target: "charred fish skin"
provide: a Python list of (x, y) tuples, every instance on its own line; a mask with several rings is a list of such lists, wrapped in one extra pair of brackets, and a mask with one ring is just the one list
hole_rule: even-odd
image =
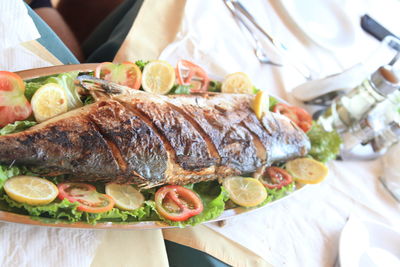
[(69, 117), (67, 113), (61, 119), (36, 126), (26, 131), (0, 137), (0, 164), (13, 164), (31, 167), (40, 174), (51, 176), (62, 174), (69, 174), (71, 181), (91, 182), (96, 181), (142, 184), (157, 184), (165, 181), (165, 171), (167, 163), (167, 155), (161, 142), (148, 127), (148, 126), (132, 114), (125, 110), (123, 106), (115, 101), (109, 100), (99, 102), (85, 107), (78, 111), (74, 111)]
[(182, 98), (172, 97), (169, 100), (172, 104), (179, 107), (188, 117), (192, 118), (195, 122), (209, 138), (212, 147), (217, 151), (220, 159), (219, 166), (223, 167), (225, 172), (229, 170), (233, 173), (249, 173), (258, 168), (262, 165), (262, 159), (257, 156), (257, 150), (252, 135), (248, 129), (242, 125), (242, 121), (251, 114), (250, 105), (251, 98), (244, 96), (237, 98), (232, 95), (227, 95), (223, 99), (216, 95), (212, 96), (203, 96), (181, 97)]
[(90, 121), (79, 115), (76, 116), (72, 115), (66, 119), (48, 124), (44, 127), (34, 127), (26, 131), (0, 137), (0, 163), (10, 165), (12, 164), (33, 167), (40, 173), (59, 174), (70, 173), (77, 177), (93, 177), (98, 173), (113, 174), (118, 173), (118, 167), (112, 156), (107, 144)]
[(41, 174), (69, 174), (71, 180), (85, 182), (98, 181), (135, 184), (148, 187), (165, 184), (185, 184), (221, 178), (232, 175), (242, 175), (252, 173), (263, 166), (268, 166), (276, 162), (306, 155), (311, 145), (305, 133), (283, 115), (271, 113), (259, 120), (250, 108), (254, 96), (224, 94), (210, 95), (166, 96), (153, 95), (139, 90), (131, 90), (128, 94), (101, 98), (95, 103), (67, 113), (33, 127), (23, 132), (0, 137), (0, 164), (14, 164), (34, 167)]
[(91, 121), (95, 123), (98, 130), (107, 141), (113, 152), (114, 157), (118, 159), (120, 171), (123, 177), (115, 182), (126, 183), (132, 183), (133, 177), (140, 178), (140, 183), (151, 184), (156, 184), (165, 182), (165, 174), (168, 163), (168, 157), (166, 150), (162, 141), (146, 123), (133, 111), (124, 107), (120, 102), (107, 100), (99, 102), (96, 106), (92, 107), (92, 111), (88, 115)]

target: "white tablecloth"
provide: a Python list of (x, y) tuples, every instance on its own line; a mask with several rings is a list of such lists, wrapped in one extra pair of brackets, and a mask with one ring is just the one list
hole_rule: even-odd
[[(309, 186), (290, 197), (273, 205), (249, 214), (230, 219), (225, 227), (208, 224), (210, 228), (253, 251), (275, 266), (332, 266), (337, 255), (339, 234), (349, 215), (354, 214), (362, 218), (370, 218), (392, 226), (398, 229), (400, 224), (399, 206), (376, 180), (381, 171), (379, 161), (371, 162), (333, 162), (329, 164), (330, 174), (327, 180), (320, 184)], [(289, 90), (304, 81), (298, 73), (289, 67), (277, 68), (266, 65), (260, 65), (253, 53), (251, 46), (244, 38), (222, 1), (208, 0), (200, 1), (188, 0), (186, 6), (182, 27), (175, 41), (162, 52), (161, 57), (173, 63), (179, 58), (191, 59), (219, 78), (236, 71), (244, 71), (250, 76), (256, 86), (292, 102)], [(134, 246), (133, 242), (139, 236), (133, 232), (107, 232), (55, 229), (49, 229), (0, 223), (1, 248), (0, 259), (8, 259), (1, 262), (7, 266), (36, 264), (43, 266), (59, 265), (68, 266), (87, 266), (93, 261), (96, 246), (106, 260), (107, 244)], [(285, 18), (277, 14), (276, 6), (277, 0), (242, 1), (264, 26), (302, 60), (312, 67), (321, 76), (334, 73), (357, 63), (370, 55), (380, 45), (373, 38), (367, 35), (357, 26), (357, 40), (353, 46), (339, 51), (331, 51), (318, 47), (297, 31), (292, 29)], [(395, 0), (336, 0), (337, 4), (350, 12), (352, 20), (358, 25), (359, 16), (367, 11), (386, 26), (395, 32), (397, 25), (397, 14), (399, 10), (399, 2)], [(119, 256), (121, 262), (129, 258), (130, 262), (136, 262), (134, 257), (124, 257), (125, 250), (113, 249), (113, 262), (105, 262), (101, 257), (95, 262), (96, 266), (115, 263)], [(152, 257), (159, 256), (151, 264), (166, 265), (166, 253), (155, 254), (155, 245), (150, 248), (132, 249), (143, 254), (152, 251)], [(161, 232), (157, 238), (151, 243), (163, 248)], [(150, 236), (151, 231), (145, 231), (140, 239), (144, 241), (146, 233)], [(31, 67), (38, 67), (39, 63), (32, 63)], [(51, 249), (55, 253), (43, 252)], [(106, 243), (100, 241), (108, 239)]]
[[(227, 220), (227, 225), (223, 227), (210, 223), (209, 227), (253, 251), (275, 266), (333, 266), (337, 257), (339, 235), (349, 216), (354, 215), (363, 219), (368, 218), (393, 226), (400, 230), (399, 224), (400, 220), (399, 205), (383, 188), (377, 179), (381, 172), (379, 160), (369, 162), (333, 162), (329, 164), (330, 172), (329, 177), (321, 184), (308, 186), (287, 199), (255, 212)], [(291, 67), (278, 68), (259, 64), (250, 44), (245, 38), (222, 1), (188, 1), (181, 31), (177, 34), (177, 39), (164, 50), (160, 57), (173, 63), (180, 58), (189, 59), (206, 68), (207, 71), (221, 77), (237, 71), (243, 71), (249, 75), (256, 86), (272, 94), (294, 102), (290, 94), (291, 89), (305, 80)], [(359, 24), (360, 16), (367, 12), (386, 26), (396, 28), (397, 13), (400, 9), (400, 4), (392, 1), (334, 1), (346, 9), (353, 23), (356, 34), (355, 42), (351, 46), (336, 50), (329, 50), (319, 47), (297, 29), (291, 29), (288, 18), (277, 12), (277, 0), (265, 1), (255, 0), (250, 2), (242, 1), (250, 11), (264, 27), (285, 44), (291, 52), (317, 72), (320, 78), (352, 66), (370, 57), (378, 47), (379, 43), (360, 29)]]

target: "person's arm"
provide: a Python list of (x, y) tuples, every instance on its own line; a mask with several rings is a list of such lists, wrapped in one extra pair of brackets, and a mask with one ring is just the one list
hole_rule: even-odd
[(35, 9), (34, 10), (50, 27), (59, 37), (64, 43), (67, 46), (80, 62), (83, 62), (84, 58), (82, 53), (81, 48), (76, 39), (74, 35), (68, 26), (65, 22), (63, 18), (58, 12), (57, 10), (51, 7), (44, 7)]
[(84, 59), (84, 57), (80, 46), (71, 30), (63, 18), (60, 14), (56, 9), (52, 7), (52, 4), (50, 0), (25, 0), (30, 6), (49, 26), (59, 37), (81, 63)]

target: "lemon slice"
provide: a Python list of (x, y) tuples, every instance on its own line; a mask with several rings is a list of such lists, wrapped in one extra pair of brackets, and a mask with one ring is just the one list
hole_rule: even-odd
[(175, 81), (175, 70), (168, 62), (159, 60), (155, 60), (150, 62), (144, 67), (142, 75), (142, 86), (144, 90), (151, 93), (160, 94), (165, 94), (169, 92), (173, 86)]
[(223, 185), (228, 192), (231, 200), (235, 203), (241, 206), (247, 207), (251, 207), (256, 206), (263, 202), (267, 198), (267, 193), (265, 188), (259, 180), (253, 178), (235, 177), (226, 178), (223, 182)]
[(291, 174), (296, 181), (305, 184), (315, 184), (320, 182), (324, 180), (328, 174), (328, 170), (327, 166), (320, 162), (310, 158), (297, 158), (299, 159), (292, 160), (286, 163), (286, 167), (287, 171)]
[(224, 93), (234, 93), (249, 94), (253, 94), (253, 85), (248, 75), (242, 72), (236, 72), (225, 77), (225, 79), (222, 84), (221, 88), (221, 92)]
[(263, 91), (259, 91), (256, 95), (254, 99), (252, 104), (252, 108), (256, 115), (258, 119), (261, 119), (264, 115), (268, 113), (269, 109), (269, 97), (267, 93)]
[(143, 195), (136, 189), (132, 185), (122, 184), (108, 183), (105, 188), (106, 194), (110, 196), (114, 199), (116, 207), (117, 207), (123, 210), (134, 210), (142, 206), (145, 200)]
[(56, 185), (49, 181), (45, 179), (31, 176), (16, 176), (6, 180), (4, 185), (4, 189), (8, 196), (12, 199), (16, 201), (21, 203), (25, 203), (31, 205), (43, 205), (51, 203), (58, 195), (58, 189)]
[(39, 88), (32, 97), (31, 102), (32, 108), (35, 118), (38, 122), (42, 122), (61, 114), (67, 112), (68, 106), (67, 97), (63, 88), (57, 84), (53, 83), (48, 83)]

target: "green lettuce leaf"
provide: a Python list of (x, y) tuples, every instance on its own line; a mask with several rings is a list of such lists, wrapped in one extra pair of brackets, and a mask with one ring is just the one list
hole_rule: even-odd
[(260, 91), (262, 90), (256, 87), (254, 85), (252, 89), (253, 89), (253, 94), (256, 94)]
[(221, 92), (221, 88), (222, 84), (221, 82), (215, 80), (211, 80), (209, 83), (208, 88), (207, 90), (211, 92)]
[(190, 85), (183, 85), (175, 84), (172, 88), (170, 92), (168, 93), (171, 94), (190, 94), (190, 89), (193, 87)]
[(311, 144), (311, 149), (309, 153), (310, 156), (317, 160), (325, 163), (336, 158), (340, 151), (340, 146), (342, 142), (340, 135), (334, 130), (330, 132), (326, 132), (320, 124), (314, 122), (311, 129), (307, 134), (310, 140)]
[(154, 201), (145, 201), (144, 205), (136, 210), (130, 211), (126, 211), (115, 208), (107, 212), (101, 213), (90, 213), (84, 212), (83, 216), (83, 220), (89, 223), (93, 224), (104, 221), (111, 222), (131, 222), (147, 220), (153, 218), (153, 214), (155, 209), (154, 206)]
[(266, 188), (266, 190), (268, 194), (267, 198), (258, 206), (263, 206), (271, 202), (279, 199), (287, 195), (295, 190), (295, 184), (294, 182), (290, 183), (290, 184), (279, 189), (272, 189)]
[(149, 62), (150, 61), (148, 61), (139, 60), (134, 63), (139, 67), (142, 72), (144, 68)]
[(75, 222), (80, 221), (83, 213), (77, 210), (78, 203), (72, 203), (65, 199), (61, 201), (56, 201), (46, 205), (33, 206), (24, 203), (20, 203), (12, 199), (8, 195), (4, 194), (0, 196), (0, 200), (5, 201), (11, 209), (9, 210), (23, 214), (27, 214), (31, 216), (38, 216), (48, 218), (58, 219), (62, 219), (66, 220), (70, 222)]
[(275, 98), (271, 96), (269, 96), (269, 108), (271, 112), (272, 110), (277, 103), (279, 103), (279, 101)]
[(27, 171), (23, 168), (20, 168), (15, 166), (9, 167), (2, 165), (0, 165), (0, 191), (2, 190), (4, 183), (8, 178), (19, 175), (23, 174)]
[(83, 106), (81, 99), (74, 82), (79, 73), (80, 72), (76, 71), (74, 72), (62, 73), (56, 76), (51, 77), (46, 80), (44, 84), (51, 83), (55, 83), (61, 86), (64, 90), (67, 96), (68, 104), (68, 110), (70, 110)]
[(79, 203), (72, 203), (65, 199), (61, 201), (57, 200), (49, 204), (36, 206), (20, 203), (12, 199), (3, 191), (2, 195), (0, 197), (0, 205), (1, 209), (21, 214), (24, 214), (36, 217), (41, 217), (35, 219), (46, 218), (55, 219), (60, 221), (64, 220), (70, 222), (84, 221), (91, 224), (95, 224), (99, 222), (132, 222), (146, 220), (154, 220), (154, 205), (153, 201), (146, 201), (144, 206), (132, 211), (125, 211), (115, 208), (107, 212), (101, 213), (92, 213), (82, 212), (77, 210)]
[(32, 121), (24, 120), (26, 121), (17, 121), (13, 123), (7, 125), (0, 129), (0, 136), (3, 135), (20, 132), (21, 131), (23, 131), (37, 124), (36, 122)]
[(35, 92), (45, 83), (41, 82), (26, 82), (25, 85), (25, 94), (26, 98), (30, 101)]
[(95, 99), (92, 97), (94, 96), (88, 95), (84, 97), (82, 101), (83, 103), (83, 105), (87, 105), (91, 104), (95, 102)]

